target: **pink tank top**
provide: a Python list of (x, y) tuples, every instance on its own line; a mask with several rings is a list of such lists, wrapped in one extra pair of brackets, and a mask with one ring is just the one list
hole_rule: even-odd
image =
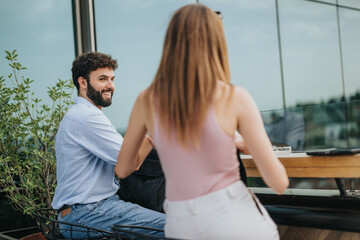
[(200, 139), (200, 148), (185, 149), (176, 141), (174, 137), (169, 141), (159, 122), (158, 116), (154, 116), (154, 128), (153, 141), (156, 147), (164, 173), (166, 180), (166, 198), (171, 201), (177, 201), (186, 200), (202, 196), (221, 189), (230, 185), (240, 179), (239, 172), (239, 164), (236, 157), (236, 149), (234, 139), (225, 133), (218, 124), (214, 108), (211, 105), (205, 119)]

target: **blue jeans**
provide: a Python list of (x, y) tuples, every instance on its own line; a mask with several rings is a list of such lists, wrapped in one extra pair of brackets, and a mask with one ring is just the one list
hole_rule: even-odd
[[(111, 228), (114, 224), (143, 226), (148, 227), (155, 228), (163, 230), (165, 223), (165, 214), (141, 207), (139, 205), (124, 201), (119, 199), (118, 195), (113, 195), (113, 196), (95, 203), (73, 205), (69, 214), (61, 218), (60, 213), (58, 215), (58, 220), (69, 223), (100, 229), (113, 232)], [(60, 231), (65, 238), (80, 238), (99, 237), (101, 234), (94, 232), (87, 233), (85, 228), (80, 229), (73, 227), (71, 230), (69, 225), (63, 224), (59, 224)], [(138, 229), (137, 232), (149, 234), (148, 231)], [(163, 233), (153, 232), (154, 235), (163, 236)]]

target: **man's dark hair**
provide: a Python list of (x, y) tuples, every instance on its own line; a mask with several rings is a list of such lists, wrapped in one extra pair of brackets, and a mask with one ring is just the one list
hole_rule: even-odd
[(113, 70), (117, 69), (118, 65), (116, 60), (111, 58), (111, 57), (112, 56), (97, 52), (89, 52), (78, 56), (73, 62), (72, 67), (72, 76), (73, 82), (79, 92), (79, 88), (78, 77), (82, 77), (87, 80), (88, 84), (90, 80), (89, 77), (90, 72), (97, 70), (99, 68), (109, 68)]

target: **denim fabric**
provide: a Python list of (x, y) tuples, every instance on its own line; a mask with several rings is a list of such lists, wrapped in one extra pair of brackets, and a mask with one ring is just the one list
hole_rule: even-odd
[[(73, 205), (71, 213), (61, 218), (60, 214), (58, 214), (58, 220), (69, 223), (110, 231), (112, 231), (111, 227), (115, 224), (130, 225), (142, 226), (160, 229), (164, 229), (165, 221), (165, 214), (144, 208), (138, 205), (120, 200), (117, 195), (113, 195), (113, 196), (95, 203)], [(100, 234), (93, 232), (89, 233), (90, 235), (82, 229), (73, 228), (70, 232), (70, 225), (59, 224), (60, 230), (63, 236), (67, 238), (85, 238), (102, 236)], [(159, 232), (151, 232), (138, 229), (136, 231), (148, 234), (159, 235)]]

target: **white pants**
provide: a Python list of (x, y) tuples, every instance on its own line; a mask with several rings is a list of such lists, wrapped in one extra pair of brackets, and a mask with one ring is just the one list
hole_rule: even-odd
[[(171, 201), (165, 200), (164, 207), (166, 214), (165, 235), (170, 238), (189, 239), (212, 239), (216, 240), (225, 239), (263, 240), (270, 239), (279, 239), (277, 227), (265, 209), (257, 199), (255, 195), (251, 193), (240, 180), (223, 189), (194, 199), (182, 201)], [(260, 209), (255, 205), (254, 195)]]

